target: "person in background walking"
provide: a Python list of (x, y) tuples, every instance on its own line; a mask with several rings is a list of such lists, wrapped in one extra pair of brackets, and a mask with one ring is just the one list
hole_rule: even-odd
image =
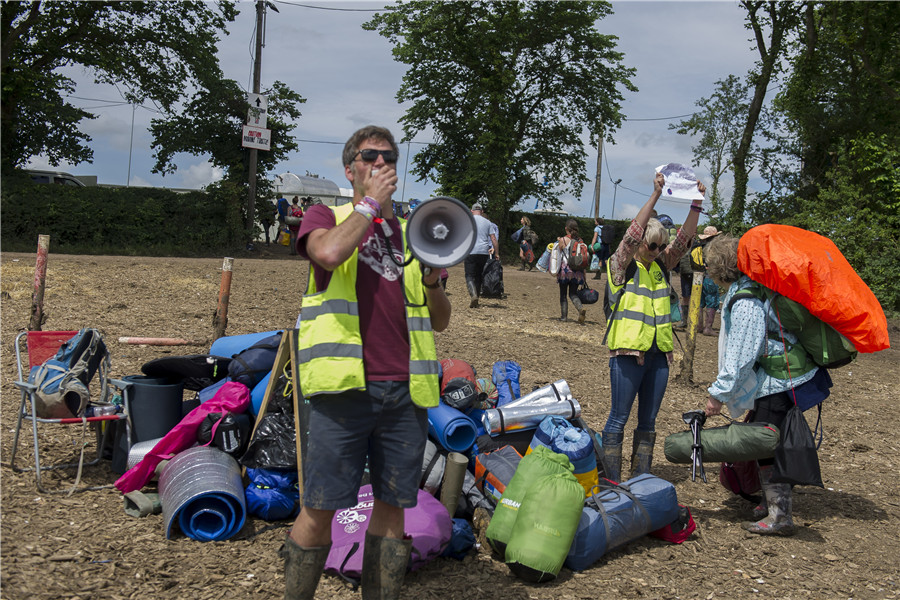
[(713, 325), (719, 302), (719, 289), (717, 284), (705, 274), (705, 247), (720, 233), (715, 226), (707, 226), (698, 237), (699, 241), (691, 249), (691, 263), (693, 271), (704, 273), (703, 282), (701, 290), (700, 310), (697, 327), (703, 335), (714, 336)]
[(583, 325), (586, 317), (586, 312), (576, 292), (579, 286), (585, 283), (585, 270), (574, 270), (569, 267), (567, 257), (567, 249), (570, 244), (581, 241), (579, 234), (577, 220), (569, 218), (566, 223), (565, 228), (566, 234), (558, 239), (558, 246), (561, 250), (562, 258), (557, 275), (557, 280), (559, 288), (559, 298), (561, 315), (559, 320), (563, 322), (567, 321), (568, 309), (568, 298), (578, 312), (577, 322)]
[[(607, 337), (610, 358), (611, 410), (602, 433), (602, 462), (607, 478), (620, 481), (624, 430), (636, 397), (638, 401), (638, 423), (634, 432), (631, 462), (631, 476), (650, 472), (656, 435), (655, 422), (666, 389), (670, 365), (673, 360), (673, 334), (670, 310), (669, 286), (664, 270), (670, 270), (687, 250), (695, 232), (703, 200), (695, 200), (684, 224), (670, 245), (667, 230), (651, 214), (665, 184), (665, 176), (656, 173), (653, 193), (630, 225), (616, 251), (607, 262), (607, 293), (613, 312), (608, 322)], [(697, 185), (701, 194), (705, 193), (705, 186), (698, 180)], [(634, 276), (625, 277), (633, 262)]]
[(476, 224), (476, 240), (472, 251), (464, 261), (464, 270), (467, 288), (470, 296), (470, 308), (477, 308), (482, 288), (484, 267), (488, 260), (499, 259), (499, 248), (497, 236), (494, 232), (496, 227), (493, 223), (483, 216), (483, 207), (481, 203), (475, 203), (471, 208)]
[(312, 600), (332, 544), (332, 524), (336, 510), (355, 506), (361, 479), (368, 463), (374, 498), (362, 551), (362, 598), (398, 599), (411, 552), (412, 539), (405, 534), (405, 509), (415, 507), (428, 429), (427, 409), (438, 405), (440, 393), (434, 331), (443, 331), (449, 323), (452, 308), (439, 281), (440, 272), (414, 260), (403, 242), (407, 223), (393, 217), (392, 196), (396, 190), (398, 149), (390, 130), (370, 125), (355, 132), (346, 143), (342, 156), (345, 173), (353, 188), (353, 202), (335, 207), (313, 204), (304, 217), (298, 243), (299, 254), (310, 261), (309, 276), (298, 327), (299, 384), (309, 404), (307, 449), (303, 458), (303, 505), (283, 548), (286, 600)]
[(523, 227), (519, 245), (519, 256), (523, 266), (518, 270), (532, 270), (535, 258), (531, 242), (532, 237), (534, 232), (532, 231), (530, 219), (526, 216), (524, 216), (520, 219), (520, 223)]

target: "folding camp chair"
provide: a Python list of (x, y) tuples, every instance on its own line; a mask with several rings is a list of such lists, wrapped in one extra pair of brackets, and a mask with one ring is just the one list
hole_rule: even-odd
[[(15, 337), (15, 346), (18, 374), (18, 380), (13, 383), (21, 390), (21, 400), (14, 437), (10, 465), (14, 471), (19, 472), (34, 470), (37, 488), (43, 493), (83, 491), (107, 488), (111, 485), (78, 487), (83, 465), (96, 465), (100, 461), (104, 447), (108, 445), (110, 435), (114, 428), (108, 422), (125, 419), (125, 414), (120, 413), (68, 418), (43, 418), (38, 416), (36, 394), (37, 386), (29, 381), (30, 371), (56, 355), (61, 345), (77, 335), (79, 331), (25, 331)], [(97, 454), (93, 460), (84, 463), (84, 445), (81, 450), (78, 462), (64, 464), (42, 465), (38, 432), (38, 424), (80, 425), (85, 429), (90, 423), (96, 434)], [(16, 466), (15, 461), (20, 432), (24, 418), (32, 421), (35, 467), (21, 468)], [(77, 467), (78, 471), (74, 485), (67, 490), (47, 490), (42, 486), (41, 471)], [(99, 380), (100, 394), (98, 399), (90, 401), (92, 408), (105, 405), (109, 394), (108, 378), (109, 362), (107, 353), (101, 361), (96, 374)]]

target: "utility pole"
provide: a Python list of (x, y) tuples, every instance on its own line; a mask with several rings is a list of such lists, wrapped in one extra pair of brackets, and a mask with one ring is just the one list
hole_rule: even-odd
[[(265, 12), (266, 5), (265, 0), (256, 0), (256, 42), (253, 81), (253, 93), (260, 94), (261, 64), (261, 54), (263, 43), (263, 36)], [(249, 148), (249, 184), (246, 223), (248, 233), (252, 236), (254, 224), (257, 184), (256, 180), (258, 152), (257, 148)]]
[(600, 215), (600, 189), (602, 165), (602, 147), (603, 143), (602, 128), (602, 120), (601, 118), (600, 125), (601, 133), (599, 137), (598, 146), (598, 154), (595, 180), (594, 201), (594, 218), (597, 219)]

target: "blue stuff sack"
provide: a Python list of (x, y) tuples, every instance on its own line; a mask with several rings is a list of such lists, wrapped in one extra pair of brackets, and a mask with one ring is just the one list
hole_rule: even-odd
[(245, 490), (247, 508), (250, 513), (267, 521), (277, 521), (294, 517), (298, 514), (300, 506), (298, 483), (298, 475), (296, 471), (281, 471), (266, 469), (253, 469), (247, 468), (247, 475), (250, 481)]

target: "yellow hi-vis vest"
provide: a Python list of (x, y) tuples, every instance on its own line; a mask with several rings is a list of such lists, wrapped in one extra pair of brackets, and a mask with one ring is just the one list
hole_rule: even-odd
[[(364, 390), (366, 383), (356, 290), (358, 248), (354, 250), (350, 258), (333, 271), (326, 289), (320, 291), (316, 289), (314, 271), (317, 267), (310, 261), (307, 291), (304, 295), (298, 334), (298, 357), (301, 391), (307, 398), (319, 394), (338, 393), (350, 390)], [(404, 269), (402, 278), (406, 308), (406, 319), (410, 346), (409, 381), (411, 398), (416, 405), (423, 408), (438, 406), (440, 392), (438, 376), (439, 368), (429, 310), (425, 305), (425, 293), (419, 261), (413, 260)], [(353, 212), (353, 204), (346, 204), (332, 209), (338, 225)], [(405, 246), (406, 221), (400, 219), (402, 234), (399, 241), (405, 257), (409, 259), (409, 251)]]
[(649, 271), (641, 262), (636, 260), (637, 268), (635, 275), (620, 286), (613, 285), (609, 260), (607, 264), (608, 293), (611, 307), (619, 291), (624, 289), (615, 312), (611, 315), (607, 345), (610, 350), (627, 349), (646, 351), (651, 348), (655, 337), (659, 349), (664, 352), (673, 351), (673, 334), (671, 324), (671, 308), (669, 296), (669, 285), (658, 262), (652, 261)]

